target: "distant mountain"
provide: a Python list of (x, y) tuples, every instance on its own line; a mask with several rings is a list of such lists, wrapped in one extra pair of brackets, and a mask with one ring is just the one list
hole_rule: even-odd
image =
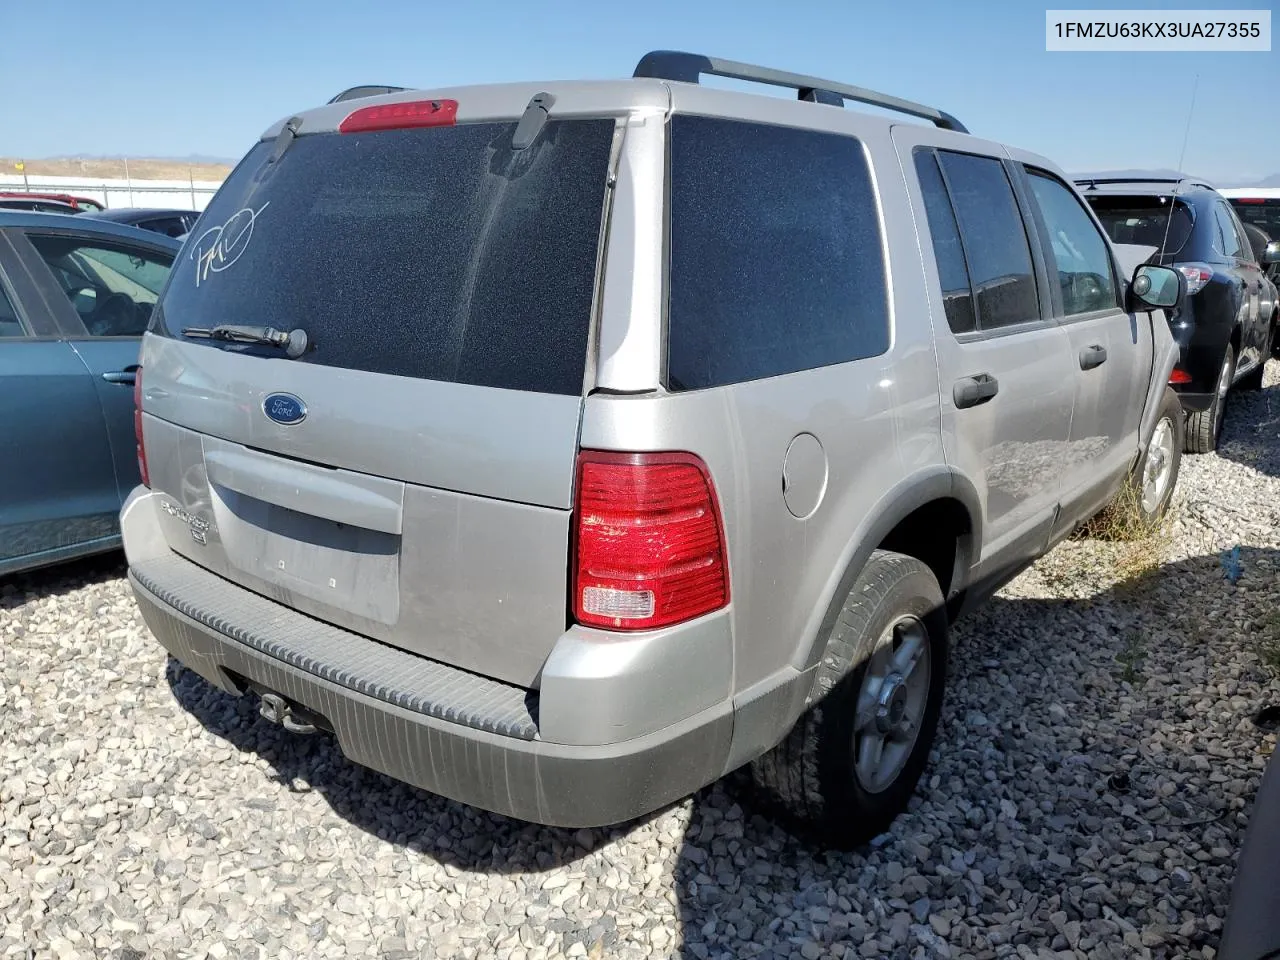
[[(238, 162), (238, 157), (226, 157), (213, 155), (199, 154), (189, 154), (184, 156), (171, 158), (175, 161), (196, 164), (208, 164), (233, 165)], [(161, 159), (170, 159), (168, 158), (158, 158)]]

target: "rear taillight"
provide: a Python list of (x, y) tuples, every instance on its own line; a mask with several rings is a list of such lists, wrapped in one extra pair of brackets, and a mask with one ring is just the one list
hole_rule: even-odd
[(1191, 295), (1200, 291), (1213, 277), (1213, 269), (1208, 265), (1196, 263), (1176, 264), (1177, 269), (1181, 271), (1187, 280), (1187, 294)]
[(134, 403), (135, 407), (133, 417), (135, 433), (137, 463), (141, 480), (142, 486), (150, 487), (148, 467), (143, 437), (142, 420), (142, 369), (138, 368), (135, 374), (134, 391)]
[(617, 630), (650, 629), (688, 620), (725, 607), (729, 601), (729, 579), (722, 521), (712, 479), (703, 461), (688, 453), (625, 454), (583, 450), (578, 462), (575, 551), (573, 574), (573, 615), (579, 623)]
[(1192, 379), (1191, 375), (1187, 372), (1176, 367), (1171, 373), (1168, 382), (1170, 384), (1178, 385), (1190, 383)]
[(406, 128), (414, 128), (455, 125), (458, 106), (458, 101), (444, 99), (401, 102), (374, 105), (357, 109), (346, 117), (339, 126), (339, 133), (343, 134)]

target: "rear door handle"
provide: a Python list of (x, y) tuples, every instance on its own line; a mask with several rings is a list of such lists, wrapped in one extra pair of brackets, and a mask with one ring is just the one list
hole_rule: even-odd
[(998, 381), (989, 374), (984, 373), (958, 380), (953, 386), (953, 400), (957, 408), (964, 408), (976, 406), (986, 402), (993, 398), (998, 393)]
[(1106, 348), (1100, 345), (1094, 344), (1081, 349), (1079, 356), (1079, 362), (1081, 370), (1087, 370), (1095, 368), (1106, 362), (1107, 354)]

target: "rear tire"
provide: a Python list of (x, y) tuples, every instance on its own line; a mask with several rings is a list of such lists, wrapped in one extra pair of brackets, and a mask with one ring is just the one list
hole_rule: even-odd
[(1216, 449), (1222, 426), (1228, 397), (1235, 371), (1235, 352), (1233, 347), (1228, 343), (1216, 386), (1214, 399), (1208, 409), (1190, 414), (1187, 420), (1185, 435), (1185, 451), (1194, 454), (1211, 453)]
[(752, 763), (751, 774), (759, 795), (798, 833), (824, 846), (846, 849), (857, 847), (883, 832), (905, 808), (928, 759), (942, 706), (950, 636), (943, 598), (933, 571), (914, 557), (876, 550), (850, 591), (835, 626), (815, 683), (826, 692), (777, 747)]

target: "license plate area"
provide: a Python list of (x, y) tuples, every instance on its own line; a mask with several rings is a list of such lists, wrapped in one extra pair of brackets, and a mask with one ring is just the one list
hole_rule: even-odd
[(279, 598), (287, 603), (292, 593), (359, 617), (389, 625), (397, 623), (399, 611), (399, 559), (401, 536), (309, 515), (211, 484), (216, 513), (227, 517), (219, 525), (228, 564), (287, 593)]

